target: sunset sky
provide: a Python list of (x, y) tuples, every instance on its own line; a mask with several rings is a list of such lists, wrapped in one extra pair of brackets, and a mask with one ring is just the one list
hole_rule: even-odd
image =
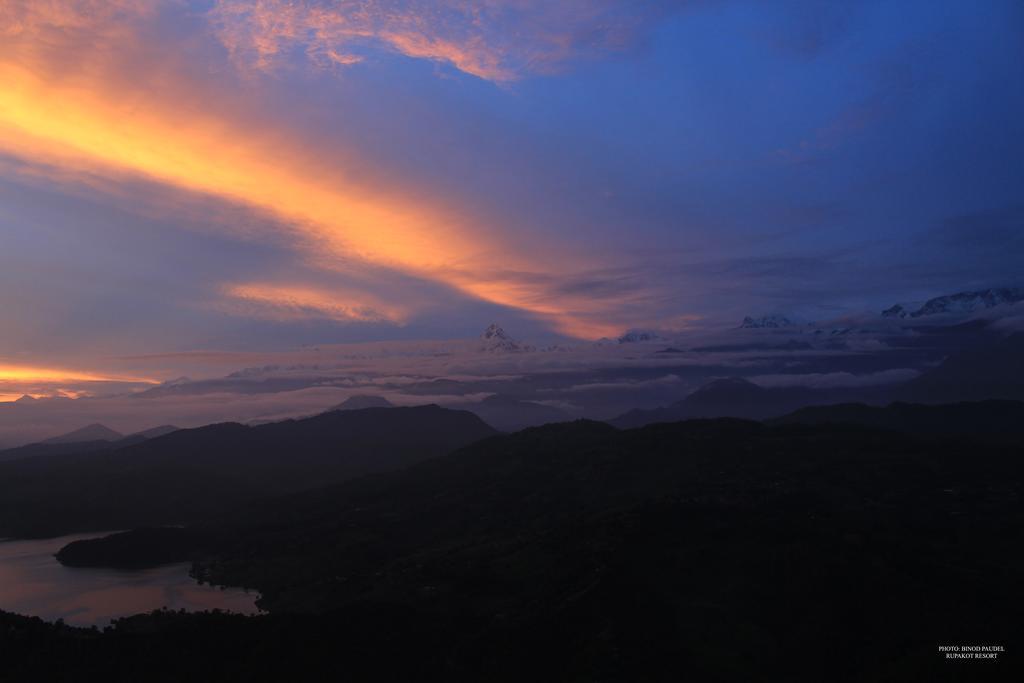
[(91, 383), (131, 386), (167, 380), (179, 373), (174, 354), (279, 352), (318, 344), (473, 337), (494, 319), (527, 339), (595, 339), (635, 328), (683, 330), (734, 322), (747, 314), (779, 313), (815, 319), (976, 287), (1019, 284), (1024, 245), (1024, 7), (1020, 0), (831, 2), (550, 0), (3, 0), (0, 11), (0, 401), (39, 387)]

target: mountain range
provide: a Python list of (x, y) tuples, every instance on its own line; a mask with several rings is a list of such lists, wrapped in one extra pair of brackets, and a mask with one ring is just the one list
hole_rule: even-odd
[(1004, 287), (962, 292), (932, 298), (917, 306), (910, 304), (896, 304), (882, 312), (883, 316), (889, 318), (912, 318), (949, 313), (971, 313), (1017, 302), (1024, 301), (1024, 288), (1016, 287)]
[[(910, 303), (897, 303), (882, 311), (881, 316), (887, 319), (916, 319), (943, 314), (967, 315), (994, 308), (1024, 301), (1024, 287), (997, 287), (977, 290), (962, 291), (952, 294), (937, 296), (922, 302)], [(778, 314), (759, 316), (745, 316), (738, 328), (745, 329), (781, 329), (799, 326), (792, 318)]]
[(895, 402), (933, 404), (1000, 399), (1015, 401), (1024, 400), (1024, 333), (1012, 333), (989, 343), (969, 347), (950, 355), (935, 366), (904, 382), (889, 385), (816, 388), (799, 386), (763, 387), (745, 378), (732, 377), (713, 380), (672, 404), (660, 408), (631, 410), (609, 421), (620, 428), (636, 427), (657, 422), (670, 422), (695, 418), (730, 417), (761, 420), (779, 417), (801, 408), (842, 403), (866, 403), (880, 405)]
[(1024, 332), (1017, 332), (1001, 338), (994, 342), (951, 354), (938, 365), (894, 390), (895, 396), (901, 400), (930, 403), (940, 403), (994, 399), (1024, 400)]
[[(698, 420), (623, 430), (589, 420), (557, 424), (486, 439), (406, 468), (237, 507), (180, 529), (144, 529), (67, 546), (58, 557), (77, 566), (128, 566), (138, 560), (193, 560), (192, 574), (201, 581), (257, 589), (268, 615), (242, 621), (156, 614), (125, 623), (99, 641), (130, 663), (140, 648), (158, 654), (167, 638), (202, 657), (204, 670), (235, 672), (254, 658), (273, 668), (283, 658), (292, 676), (305, 677), (310, 644), (329, 640), (340, 654), (325, 664), (385, 681), (398, 673), (417, 680), (596, 680), (819, 681), (825, 669), (835, 681), (948, 680), (949, 663), (936, 656), (935, 645), (960, 636), (982, 644), (1015, 633), (1024, 598), (1012, 580), (1024, 570), (1018, 539), (1024, 524), (1019, 498), (1022, 465), (1017, 448), (916, 436), (809, 417), (820, 424), (762, 424), (739, 420)], [(966, 410), (983, 412), (993, 406), (959, 407), (935, 416), (957, 423)], [(1020, 665), (1008, 658), (1002, 680), (1019, 679)], [(30, 648), (59, 647), (41, 636), (23, 641)], [(216, 653), (200, 644), (211, 639), (231, 645)], [(407, 671), (410, 652), (424, 670)], [(10, 633), (30, 626), (11, 620)], [(187, 666), (172, 657), (166, 667)], [(910, 415), (900, 406), (891, 415)]]
[(991, 443), (1024, 444), (1024, 402), (1005, 400), (985, 400), (985, 401), (932, 405), (895, 402), (885, 406), (874, 406), (857, 403), (806, 407), (767, 422), (773, 425), (855, 425), (935, 439), (959, 438)]
[(124, 435), (109, 428), (102, 424), (94, 423), (71, 432), (44, 440), (40, 444), (57, 444), (80, 443), (98, 441), (114, 442), (124, 438)]
[(215, 424), (195, 429), (185, 429), (119, 448), (20, 459), (0, 463), (0, 536), (39, 537), (94, 530), (185, 523), (263, 496), (282, 494), (393, 468), (442, 454), (497, 433), (474, 414), (430, 405), (411, 408), (370, 408), (359, 410), (333, 411), (301, 420), (290, 420), (252, 427), (234, 423)]
[(124, 447), (162, 436), (178, 430), (174, 425), (162, 425), (125, 436), (99, 423), (95, 423), (40, 442), (0, 451), (0, 462), (33, 457), (42, 457), (110, 450)]
[(780, 416), (804, 406), (822, 403), (831, 403), (843, 398), (861, 397), (864, 393), (842, 390), (819, 390), (801, 387), (766, 388), (740, 377), (731, 377), (712, 381), (702, 386), (684, 398), (668, 406), (654, 409), (635, 409), (609, 421), (618, 428), (632, 428), (660, 422), (673, 422), (692, 419), (729, 417), (758, 420)]
[(746, 316), (741, 323), (740, 327), (748, 329), (775, 329), (789, 327), (795, 326), (795, 323), (785, 316), (777, 315), (770, 315), (768, 316), (762, 316), (758, 317)]
[(333, 410), (343, 411), (348, 410), (359, 410), (367, 408), (389, 408), (396, 407), (390, 401), (383, 397), (374, 395), (353, 395), (332, 409)]
[(631, 330), (626, 332), (616, 339), (619, 344), (629, 344), (656, 341), (665, 341), (664, 337), (655, 332), (640, 330)]
[(571, 415), (558, 408), (531, 401), (500, 394), (494, 394), (479, 401), (460, 403), (453, 403), (449, 407), (473, 412), (488, 424), (501, 431), (510, 432), (534, 426), (570, 420)]
[(519, 342), (514, 339), (498, 324), (492, 323), (485, 329), (480, 338), (481, 342), (481, 350), (489, 352), (518, 352), (535, 350), (532, 346)]

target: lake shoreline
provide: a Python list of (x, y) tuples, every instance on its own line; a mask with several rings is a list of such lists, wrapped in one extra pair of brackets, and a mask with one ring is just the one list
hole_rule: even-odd
[(57, 561), (56, 552), (73, 542), (101, 538), (117, 532), (96, 532), (32, 540), (8, 539), (0, 542), (0, 610), (53, 622), (61, 620), (70, 625), (82, 627), (105, 626), (115, 619), (147, 613), (163, 608), (196, 612), (216, 609), (242, 615), (256, 615), (264, 612), (256, 604), (261, 595), (256, 591), (200, 584), (189, 575), (190, 563), (179, 562), (138, 569), (63, 566)]

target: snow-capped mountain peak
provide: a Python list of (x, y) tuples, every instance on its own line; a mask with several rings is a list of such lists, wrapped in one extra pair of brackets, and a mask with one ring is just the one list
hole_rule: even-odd
[(480, 336), (485, 341), (495, 340), (494, 339), (511, 341), (511, 337), (505, 332), (501, 326), (496, 323), (491, 323)]
[(992, 288), (974, 291), (968, 291), (936, 297), (926, 301), (918, 307), (907, 304), (896, 304), (882, 312), (883, 317), (892, 318), (915, 318), (939, 314), (960, 314), (971, 313), (1003, 305), (1024, 301), (1024, 288)]
[(527, 346), (518, 342), (505, 332), (501, 326), (495, 323), (491, 323), (481, 335), (482, 350), (486, 351), (509, 352), (514, 352), (532, 350), (532, 347)]
[(750, 329), (773, 329), (793, 326), (795, 323), (785, 316), (779, 315), (769, 315), (757, 317), (746, 316), (739, 327)]
[(909, 316), (909, 311), (907, 311), (903, 304), (895, 304), (889, 308), (882, 311), (882, 316), (889, 318), (903, 318)]
[(656, 333), (651, 331), (641, 330), (629, 330), (617, 339), (619, 344), (648, 342), (655, 341), (666, 341), (663, 337)]

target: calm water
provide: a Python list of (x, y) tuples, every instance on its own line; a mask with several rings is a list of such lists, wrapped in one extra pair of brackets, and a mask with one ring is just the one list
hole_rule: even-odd
[(194, 611), (217, 608), (245, 614), (256, 614), (257, 593), (198, 585), (188, 575), (189, 564), (179, 564), (134, 571), (70, 568), (60, 565), (53, 556), (63, 545), (74, 540), (97, 537), (105, 534), (86, 534), (43, 540), (21, 541), (0, 541), (0, 609), (50, 620), (63, 618), (67, 624), (86, 626), (103, 626), (112, 619), (164, 607)]

